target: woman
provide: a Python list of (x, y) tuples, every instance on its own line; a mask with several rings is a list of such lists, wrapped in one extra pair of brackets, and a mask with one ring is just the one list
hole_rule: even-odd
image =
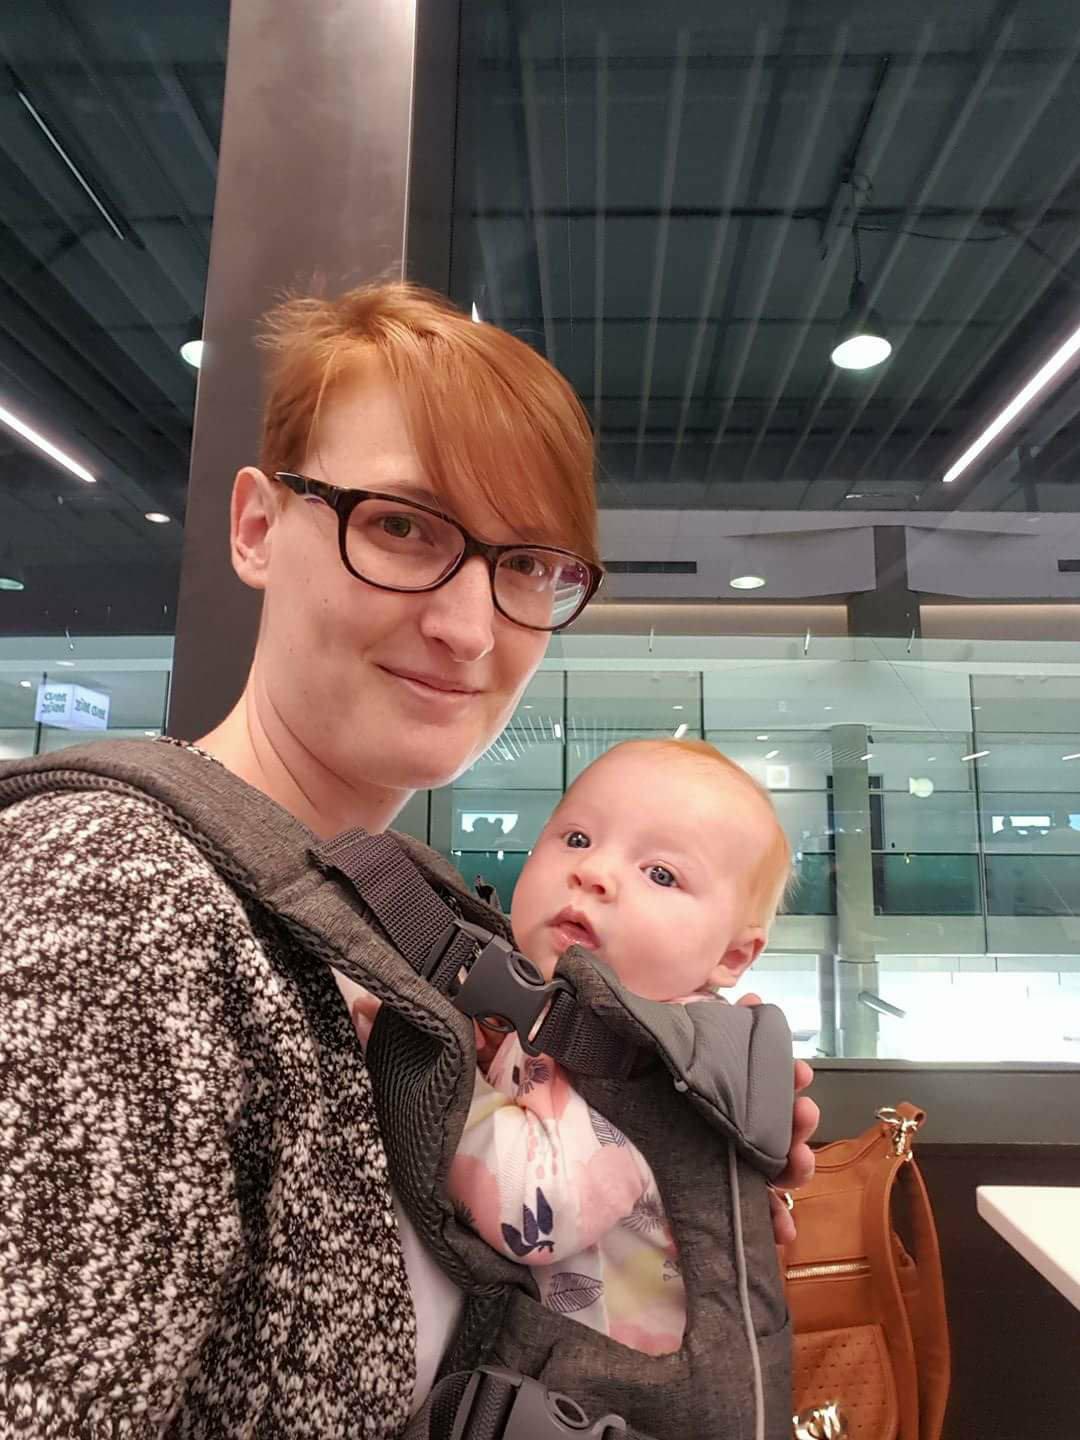
[[(425, 1254), (391, 1194), (366, 1075), (346, 1006), (328, 973), (237, 896), (187, 839), (147, 804), (121, 795), (79, 793), (26, 800), (0, 813), (0, 1430), (25, 1435), (394, 1435), (427, 1392), (458, 1313), (458, 1295)], [(325, 838), (352, 827), (385, 828), (415, 790), (450, 783), (486, 749), (509, 719), (556, 626), (575, 618), (598, 579), (591, 438), (584, 413), (564, 381), (527, 346), (415, 289), (370, 285), (333, 301), (289, 301), (270, 316), (263, 339), (271, 355), (260, 466), (237, 474), (232, 503), (232, 558), (239, 577), (265, 597), (255, 656), (242, 698), (191, 761), (222, 765)], [(806, 1179), (816, 1106), (799, 1100), (789, 1182)]]

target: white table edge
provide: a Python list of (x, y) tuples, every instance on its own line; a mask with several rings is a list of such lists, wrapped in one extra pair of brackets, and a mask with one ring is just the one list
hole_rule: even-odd
[[(976, 1190), (977, 1209), (980, 1216), (994, 1229), (1040, 1274), (1076, 1307), (1080, 1310), (1080, 1188), (1027, 1186), (979, 1186)], [(1035, 1238), (1010, 1209), (1010, 1197), (1014, 1205), (1022, 1200), (1035, 1200), (1039, 1191), (1051, 1192), (1056, 1198), (1066, 1194), (1073, 1197), (1074, 1228), (1069, 1236), (1063, 1237), (1060, 1249), (1048, 1250), (1044, 1242)]]

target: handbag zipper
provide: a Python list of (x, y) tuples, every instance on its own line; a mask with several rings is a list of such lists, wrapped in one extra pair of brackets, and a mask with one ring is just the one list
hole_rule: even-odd
[(815, 1263), (790, 1266), (786, 1271), (786, 1277), (788, 1281), (870, 1273), (869, 1261), (865, 1259), (848, 1261)]

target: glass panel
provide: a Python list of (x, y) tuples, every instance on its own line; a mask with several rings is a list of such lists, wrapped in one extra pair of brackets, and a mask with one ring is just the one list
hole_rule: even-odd
[[(799, 881), (774, 936), (793, 955), (836, 956), (840, 932), (865, 939), (868, 976), (900, 986), (908, 1018), (849, 1012), (841, 1029), (853, 1053), (945, 1058), (1061, 1058), (1069, 1043), (1047, 994), (1061, 1000), (1080, 964), (1073, 849), (1080, 827), (1080, 386), (1072, 363), (1046, 367), (1076, 328), (1080, 214), (1074, 202), (1080, 90), (1073, 9), (1025, 0), (1005, 12), (988, 0), (964, 7), (740, 7), (681, 0), (663, 8), (524, 0), (507, 11), (463, 0), (451, 284), (456, 300), (543, 350), (584, 398), (598, 433), (604, 558), (613, 564), (601, 599), (551, 651), (567, 673), (567, 778), (621, 735), (672, 732), (666, 675), (700, 676), (700, 713), (687, 720), (768, 787), (795, 852)], [(837, 345), (868, 310), (891, 347), (887, 360), (858, 371), (843, 367)], [(759, 976), (797, 1004), (819, 984), (815, 964), (787, 971), (788, 953), (771, 953)], [(1046, 379), (1006, 425), (994, 419), (1036, 374)], [(1020, 962), (1045, 978), (1021, 996), (1007, 967)]]

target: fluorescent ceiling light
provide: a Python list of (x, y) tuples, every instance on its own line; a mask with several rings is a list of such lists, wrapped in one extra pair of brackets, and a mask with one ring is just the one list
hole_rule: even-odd
[(18, 682), (21, 688), (32, 688), (32, 681), (24, 679)]
[(162, 512), (153, 511), (146, 512), (144, 518), (149, 522), (156, 524), (164, 524), (170, 522), (170, 517)]
[(688, 730), (688, 725), (685, 723), (680, 723), (674, 732), (673, 738), (677, 740), (682, 739), (686, 734)]
[(768, 734), (758, 734), (755, 738), (759, 741), (766, 741), (770, 738)]
[(1080, 751), (1062, 756), (1062, 761), (1070, 761), (1080, 759)]
[(67, 659), (62, 659), (55, 662), (57, 666), (67, 668), (75, 668), (75, 662)]
[(1080, 349), (1080, 327), (1078, 327), (1029, 381), (998, 414), (943, 476), (943, 483), (951, 483), (965, 470), (1051, 381)]
[(0, 422), (46, 454), (57, 463), (87, 483), (95, 483), (97, 478), (71, 457), (54, 445), (36, 430), (4, 407), (0, 407)]
[(763, 577), (752, 575), (744, 575), (732, 578), (729, 583), (731, 588), (742, 590), (751, 590), (765, 587), (766, 581)]
[(110, 208), (92, 186), (64, 148), (57, 137), (28, 97), (20, 88), (15, 91), (19, 100), (31, 116), (53, 148), (117, 237), (125, 242), (129, 237), (117, 222)]
[(193, 368), (199, 369), (202, 363), (204, 344), (202, 338), (192, 338), (184, 341), (180, 347), (180, 356)]
[(873, 758), (873, 752), (867, 752), (859, 757), (861, 761), (865, 761), (869, 760)]
[(562, 740), (562, 727), (560, 722), (556, 721), (553, 725), (554, 736), (556, 740)]
[(779, 749), (773, 749), (765, 754), (765, 760), (771, 760), (777, 757), (780, 753)]
[(684, 705), (680, 704), (673, 704), (672, 708), (677, 711), (681, 711), (684, 709)]
[(990, 750), (981, 750), (979, 751), (964, 755), (961, 758), (962, 762), (972, 761), (989, 756)]

